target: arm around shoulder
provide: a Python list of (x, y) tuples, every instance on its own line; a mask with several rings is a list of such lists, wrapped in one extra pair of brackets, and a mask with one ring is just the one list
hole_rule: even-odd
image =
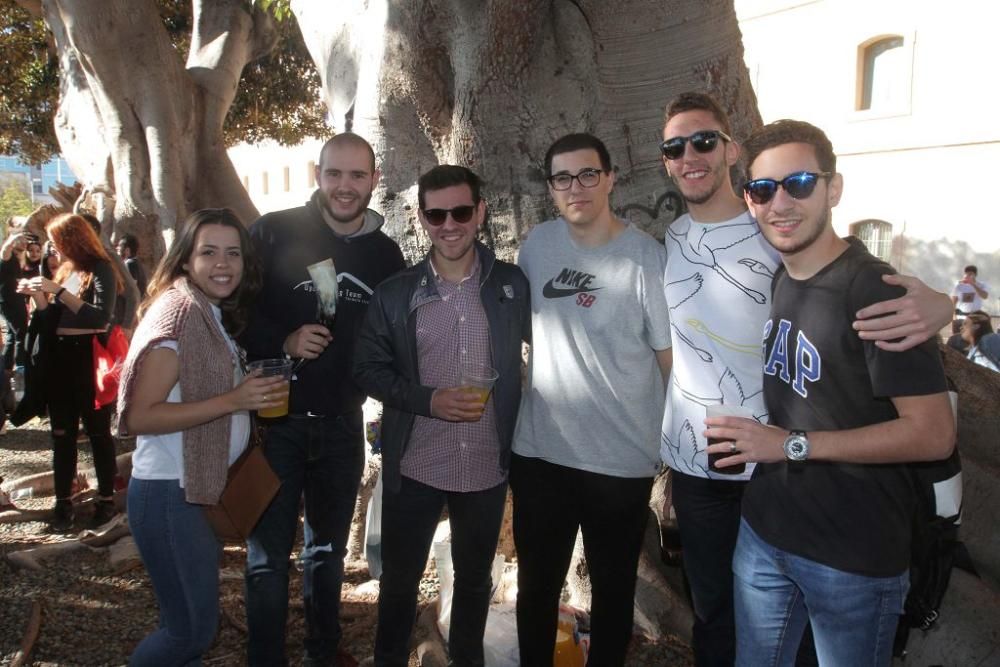
[(853, 325), (862, 340), (873, 340), (882, 349), (889, 351), (904, 351), (922, 343), (935, 335), (952, 321), (955, 298), (931, 289), (916, 277), (894, 274), (886, 274), (881, 277), (884, 283), (905, 288), (906, 292), (903, 296), (875, 303), (858, 311)]

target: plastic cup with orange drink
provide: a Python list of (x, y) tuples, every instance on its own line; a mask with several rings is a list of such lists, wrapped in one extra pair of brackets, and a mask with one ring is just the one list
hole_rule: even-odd
[(274, 418), (287, 416), (289, 408), (289, 397), (290, 383), (294, 361), (285, 359), (265, 359), (252, 362), (247, 365), (248, 373), (253, 374), (258, 371), (257, 375), (264, 377), (274, 377), (279, 376), (283, 378), (285, 382), (281, 389), (283, 393), (281, 397), (281, 403), (275, 407), (262, 409), (257, 411), (258, 416), (262, 418)]
[(476, 394), (481, 409), (484, 409), (486, 402), (499, 375), (496, 369), (484, 364), (462, 362), (459, 368), (459, 385), (463, 390)]

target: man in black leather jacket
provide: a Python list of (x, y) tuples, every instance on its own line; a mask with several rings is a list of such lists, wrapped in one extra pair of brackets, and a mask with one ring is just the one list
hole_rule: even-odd
[[(521, 343), (531, 337), (528, 282), (519, 267), (499, 260), (474, 237), (487, 215), (477, 175), (463, 167), (442, 165), (424, 174), (418, 181), (419, 218), (433, 245), (424, 261), (389, 278), (376, 289), (355, 347), (354, 377), (361, 388), (384, 403), (382, 430), (383, 472), (382, 573), (374, 664), (406, 666), (419, 583), (443, 505), (448, 504), (456, 582), (449, 635), (449, 654), (455, 665), (483, 665), (482, 641), (491, 591), (491, 570), (505, 501), (512, 435), (521, 392)], [(498, 377), (485, 403), (461, 378), (473, 366), (495, 369)]]

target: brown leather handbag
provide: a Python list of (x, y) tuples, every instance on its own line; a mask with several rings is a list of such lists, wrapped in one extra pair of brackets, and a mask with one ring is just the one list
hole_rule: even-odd
[(247, 448), (229, 468), (226, 485), (217, 504), (205, 507), (206, 517), (220, 541), (227, 543), (240, 543), (245, 542), (280, 488), (280, 481), (264, 455), (262, 445), (263, 439), (258, 426), (253, 425), (250, 440)]

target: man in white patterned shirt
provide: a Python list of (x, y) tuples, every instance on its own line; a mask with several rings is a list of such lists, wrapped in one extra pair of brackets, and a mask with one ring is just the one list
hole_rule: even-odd
[[(686, 91), (667, 104), (661, 149), (664, 165), (690, 210), (671, 224), (666, 233), (667, 266), (664, 281), (672, 331), (671, 372), (662, 427), (661, 457), (672, 470), (672, 498), (681, 535), (684, 569), (689, 583), (694, 609), (693, 648), (697, 666), (732, 665), (735, 658), (732, 563), (744, 489), (753, 472), (752, 464), (738, 470), (710, 467), (703, 432), (707, 405), (720, 404), (740, 406), (756, 419), (767, 424), (767, 410), (764, 404), (761, 341), (763, 326), (769, 314), (772, 276), (781, 261), (733, 188), (729, 171), (741, 156), (726, 113), (710, 95)], [(885, 281), (906, 287), (909, 295), (862, 309), (854, 326), (863, 338), (882, 341), (877, 346), (899, 351), (923, 342), (946, 324), (946, 296), (929, 290), (917, 279), (894, 275)]]
[[(531, 335), (528, 282), (519, 268), (500, 260), (474, 237), (487, 216), (478, 176), (464, 167), (445, 165), (428, 170), (418, 181), (419, 219), (433, 246), (424, 261), (391, 277), (376, 289), (356, 348), (355, 375), (358, 384), (384, 404), (382, 435), (384, 488), (382, 530), (382, 562), (374, 665), (406, 667), (416, 606), (417, 589), (441, 510), (447, 504), (451, 528), (455, 583), (448, 648), (453, 665), (483, 665), (482, 642), (491, 591), (491, 572), (506, 495), (511, 440), (520, 394), (521, 343)], [(500, 374), (485, 404), (459, 380), (462, 366), (492, 367)]]

